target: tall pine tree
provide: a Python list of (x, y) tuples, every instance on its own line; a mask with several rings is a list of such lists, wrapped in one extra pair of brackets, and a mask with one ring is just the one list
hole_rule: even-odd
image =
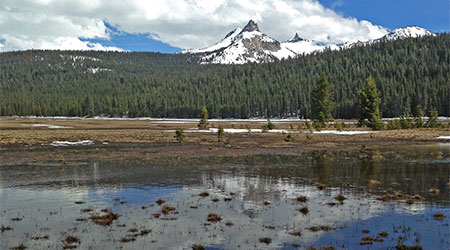
[(359, 91), (358, 112), (358, 124), (361, 126), (367, 126), (372, 128), (375, 130), (380, 130), (384, 128), (384, 125), (381, 119), (381, 116), (379, 108), (381, 101), (375, 82), (371, 76), (368, 77), (366, 85), (363, 89)]
[(311, 109), (312, 113), (311, 116), (314, 121), (314, 126), (319, 129), (325, 127), (325, 123), (334, 120), (331, 113), (335, 106), (334, 100), (332, 92), (331, 86), (325, 73), (322, 73), (318, 81), (314, 87), (311, 92)]

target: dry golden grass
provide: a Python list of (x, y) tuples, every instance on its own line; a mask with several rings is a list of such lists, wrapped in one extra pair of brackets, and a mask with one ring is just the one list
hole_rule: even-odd
[[(170, 123), (152, 120), (92, 120), (70, 119), (12, 118), (0, 118), (0, 149), (13, 148), (25, 149), (24, 145), (33, 145), (32, 149), (57, 141), (69, 141), (90, 140), (95, 142), (95, 146), (85, 150), (83, 157), (93, 157), (101, 159), (116, 158), (129, 158), (152, 159), (156, 157), (203, 156), (231, 155), (236, 156), (265, 153), (294, 154), (298, 152), (321, 149), (334, 150), (369, 148), (383, 148), (391, 146), (412, 145), (420, 145), (437, 142), (436, 137), (450, 134), (450, 129), (420, 129), (381, 131), (371, 134), (352, 135), (310, 134), (303, 122), (284, 122), (276, 123), (277, 129), (281, 129), (298, 132), (300, 127), (302, 133), (292, 133), (293, 141), (288, 142), (284, 140), (286, 135), (278, 133), (253, 133), (225, 134), (223, 142), (218, 142), (217, 133), (185, 133), (185, 140), (181, 143), (176, 142), (174, 130), (179, 127), (186, 129), (197, 128), (197, 122), (183, 123)], [(5, 154), (0, 150), (0, 163), (4, 162), (17, 161), (21, 156), (24, 161), (40, 161), (50, 159), (60, 159), (62, 154), (59, 150), (43, 155), (29, 151), (19, 152), (12, 156)], [(210, 127), (216, 127), (220, 125), (225, 128), (260, 129), (266, 122), (250, 122), (222, 121), (220, 122), (210, 122)], [(140, 146), (132, 151), (123, 152), (111, 151), (101, 145), (107, 141), (109, 145), (128, 144), (136, 144)], [(73, 128), (57, 129), (50, 129), (46, 127), (33, 127), (33, 124), (46, 124)], [(64, 155), (69, 155), (77, 149), (64, 149)], [(344, 130), (367, 130), (366, 128), (353, 128), (344, 128)], [(76, 159), (77, 155), (71, 155), (71, 160)]]

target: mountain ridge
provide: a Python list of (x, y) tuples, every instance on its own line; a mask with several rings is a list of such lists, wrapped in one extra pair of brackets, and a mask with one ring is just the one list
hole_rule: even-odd
[(212, 46), (200, 49), (185, 50), (180, 53), (197, 55), (201, 64), (234, 64), (257, 63), (266, 63), (284, 59), (293, 58), (308, 54), (321, 52), (325, 50), (334, 50), (347, 49), (359, 46), (365, 46), (384, 41), (418, 37), (425, 36), (435, 36), (436, 34), (423, 28), (416, 26), (409, 26), (393, 30), (382, 37), (373, 40), (349, 42), (340, 44), (332, 43), (325, 43), (302, 38), (296, 32), (294, 38), (281, 42), (261, 32), (257, 24), (251, 19), (244, 28), (237, 28), (230, 32), (220, 41)]

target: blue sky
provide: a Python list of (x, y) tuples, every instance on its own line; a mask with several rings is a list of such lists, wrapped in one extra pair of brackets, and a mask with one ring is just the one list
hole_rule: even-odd
[[(322, 5), (333, 10), (337, 13), (345, 17), (353, 17), (359, 20), (367, 20), (376, 25), (380, 25), (389, 29), (401, 28), (410, 25), (416, 25), (437, 33), (444, 32), (449, 32), (450, 18), (449, 19), (450, 5), (450, 0), (318, 0)], [(119, 47), (131, 51), (147, 51), (169, 53), (176, 53), (181, 51), (182, 49), (174, 47), (159, 41), (150, 38), (149, 34), (139, 34), (135, 35), (119, 31), (109, 25), (107, 26), (117, 33), (112, 36), (110, 41), (102, 39), (91, 39), (88, 41), (98, 42), (104, 45)]]
[(392, 29), (404, 27), (410, 25), (416, 25), (438, 33), (450, 31), (450, 0), (319, 0), (324, 6), (334, 10), (338, 13), (347, 17), (349, 16), (357, 18), (359, 20), (367, 20), (375, 24), (383, 26)]
[(170, 53), (176, 53), (184, 49), (192, 49), (208, 47), (217, 42), (235, 28), (242, 27), (251, 19), (257, 22), (261, 31), (281, 42), (293, 38), (296, 32), (303, 38), (324, 42), (337, 43), (363, 41), (379, 38), (390, 30), (411, 25), (417, 25), (435, 32), (450, 32), (450, 0), (258, 0), (153, 0), (149, 1), (135, 0), (72, 0), (68, 1), (54, 0), (1, 0), (0, 5), (0, 51), (8, 51), (33, 49), (146, 51)]
[(174, 53), (179, 53), (182, 49), (174, 47), (160, 41), (151, 38), (150, 34), (146, 33), (138, 34), (132, 34), (120, 31), (116, 28), (105, 22), (106, 27), (111, 31), (111, 36), (109, 40), (105, 39), (80, 39), (94, 43), (99, 43), (105, 46), (112, 46), (116, 47), (121, 48), (127, 51), (142, 52), (151, 52)]

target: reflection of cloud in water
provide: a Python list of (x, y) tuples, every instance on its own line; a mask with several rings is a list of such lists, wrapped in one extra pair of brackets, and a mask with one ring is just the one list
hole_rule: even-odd
[[(265, 230), (272, 236), (275, 243), (291, 242), (295, 239), (289, 232), (296, 231), (303, 231), (302, 243), (314, 242), (323, 231), (315, 233), (310, 232), (306, 229), (313, 226), (324, 225), (335, 227), (350, 221), (363, 220), (382, 214), (385, 210), (385, 205), (373, 199), (369, 200), (347, 190), (343, 193), (348, 199), (344, 201), (344, 204), (331, 207), (326, 204), (332, 202), (337, 202), (334, 198), (340, 191), (335, 188), (319, 191), (315, 187), (306, 185), (297, 185), (278, 179), (255, 177), (251, 178), (239, 176), (234, 176), (219, 175), (209, 182), (216, 184), (215, 189), (235, 193), (242, 203), (233, 208), (235, 212), (226, 219), (239, 222), (239, 227), (247, 228), (236, 235), (235, 241), (258, 238), (254, 235), (264, 236), (261, 232), (263, 225), (275, 226), (277, 230)], [(310, 200), (304, 204), (296, 201), (296, 196), (305, 195)], [(309, 213), (305, 216), (296, 210), (305, 205), (309, 208)], [(264, 206), (264, 201), (271, 201), (270, 206)]]
[[(443, 228), (444, 223), (433, 221), (430, 211), (434, 209), (450, 216), (448, 207), (429, 207), (434, 201), (428, 198), (423, 202), (416, 202), (410, 206), (401, 201), (385, 202), (378, 201), (357, 183), (369, 183), (367, 172), (373, 178), (369, 168), (348, 162), (329, 162), (311, 161), (312, 166), (305, 163), (298, 168), (288, 164), (299, 160), (275, 158), (271, 163), (269, 158), (254, 159), (236, 167), (231, 166), (207, 168), (200, 166), (151, 166), (144, 164), (117, 162), (91, 163), (55, 171), (55, 167), (43, 166), (20, 166), (0, 168), (0, 200), (2, 209), (0, 213), (0, 224), (13, 226), (14, 232), (1, 234), (6, 240), (0, 241), (0, 249), (8, 249), (25, 241), (29, 249), (62, 248), (63, 236), (69, 233), (81, 238), (79, 249), (112, 249), (122, 247), (128, 249), (158, 248), (171, 249), (189, 248), (193, 243), (229, 249), (242, 248), (253, 249), (282, 247), (284, 243), (299, 243), (304, 248), (329, 242), (340, 248), (337, 242), (347, 242), (349, 249), (359, 249), (360, 230), (374, 222), (376, 230), (392, 226), (392, 222), (398, 223), (408, 218), (416, 218), (429, 226), (437, 226), (441, 232), (449, 227)], [(429, 186), (440, 187), (439, 183), (447, 183), (445, 166), (430, 173), (424, 164), (433, 164), (426, 158), (415, 165), (411, 164), (398, 167), (398, 162), (377, 165), (377, 179), (387, 184), (397, 179), (406, 189), (405, 193), (415, 192)], [(108, 207), (121, 216), (111, 227), (101, 227), (89, 221), (79, 222), (78, 218), (87, 218), (93, 213), (81, 213), (80, 208), (93, 208), (95, 212)], [(154, 218), (152, 214), (161, 212), (161, 207), (153, 202), (158, 198), (163, 198), (167, 204), (176, 208), (176, 212), (160, 218), (174, 218), (177, 220), (163, 220)], [(136, 242), (120, 243), (119, 240), (127, 235), (130, 228), (153, 230), (147, 237), (137, 237)], [(312, 233), (307, 228), (322, 225), (336, 227), (336, 231)], [(342, 205), (327, 206), (339, 192), (348, 198)], [(205, 224), (208, 213), (216, 213), (223, 218), (219, 223)], [(309, 183), (319, 180), (330, 187), (321, 192)], [(49, 241), (34, 241), (29, 238), (36, 235), (50, 235)], [(356, 184), (357, 189), (331, 187), (341, 185), (343, 181)], [(262, 237), (270, 237), (274, 242), (266, 246), (257, 240)], [(301, 195), (309, 197), (308, 203), (299, 203), (295, 198)], [(305, 216), (297, 210), (306, 204), (310, 212)], [(402, 182), (406, 177), (422, 185), (409, 186), (408, 182)], [(398, 238), (386, 239), (386, 244), (395, 245)], [(23, 217), (22, 222), (10, 222), (13, 217)], [(203, 198), (198, 195), (205, 190), (211, 195)], [(302, 237), (290, 235), (294, 231), (302, 231)], [(79, 206), (73, 203), (79, 200), (87, 202)], [(127, 203), (122, 205), (113, 198), (119, 198)], [(356, 235), (350, 243), (346, 236)], [(224, 197), (233, 197), (232, 201), (224, 201)], [(421, 230), (412, 222), (413, 230)], [(211, 200), (215, 197), (220, 198), (219, 203)], [(441, 188), (441, 195), (449, 193)], [(226, 226), (226, 222), (232, 222), (233, 226)], [(265, 206), (263, 201), (269, 201), (270, 205)], [(124, 223), (126, 227), (116, 227)], [(335, 158), (340, 161), (344, 158)]]
[[(428, 209), (425, 213), (405, 214), (396, 210), (396, 208), (392, 207), (380, 216), (375, 216), (366, 220), (360, 220), (347, 223), (347, 226), (341, 230), (331, 232), (322, 236), (318, 241), (321, 244), (313, 244), (317, 246), (328, 245), (338, 242), (342, 242), (346, 243), (343, 247), (350, 249), (368, 249), (365, 247), (357, 245), (360, 240), (365, 236), (377, 237), (379, 232), (388, 232), (388, 237), (382, 242), (375, 242), (373, 245), (374, 249), (392, 249), (396, 242), (388, 239), (403, 239), (401, 243), (411, 246), (416, 245), (420, 245), (425, 249), (446, 249), (450, 244), (450, 231), (447, 224), (442, 222), (431, 219), (438, 210), (434, 208)], [(447, 208), (438, 211), (450, 215), (450, 210)], [(362, 229), (370, 231), (368, 234), (362, 234)], [(357, 246), (351, 246), (351, 242)]]

